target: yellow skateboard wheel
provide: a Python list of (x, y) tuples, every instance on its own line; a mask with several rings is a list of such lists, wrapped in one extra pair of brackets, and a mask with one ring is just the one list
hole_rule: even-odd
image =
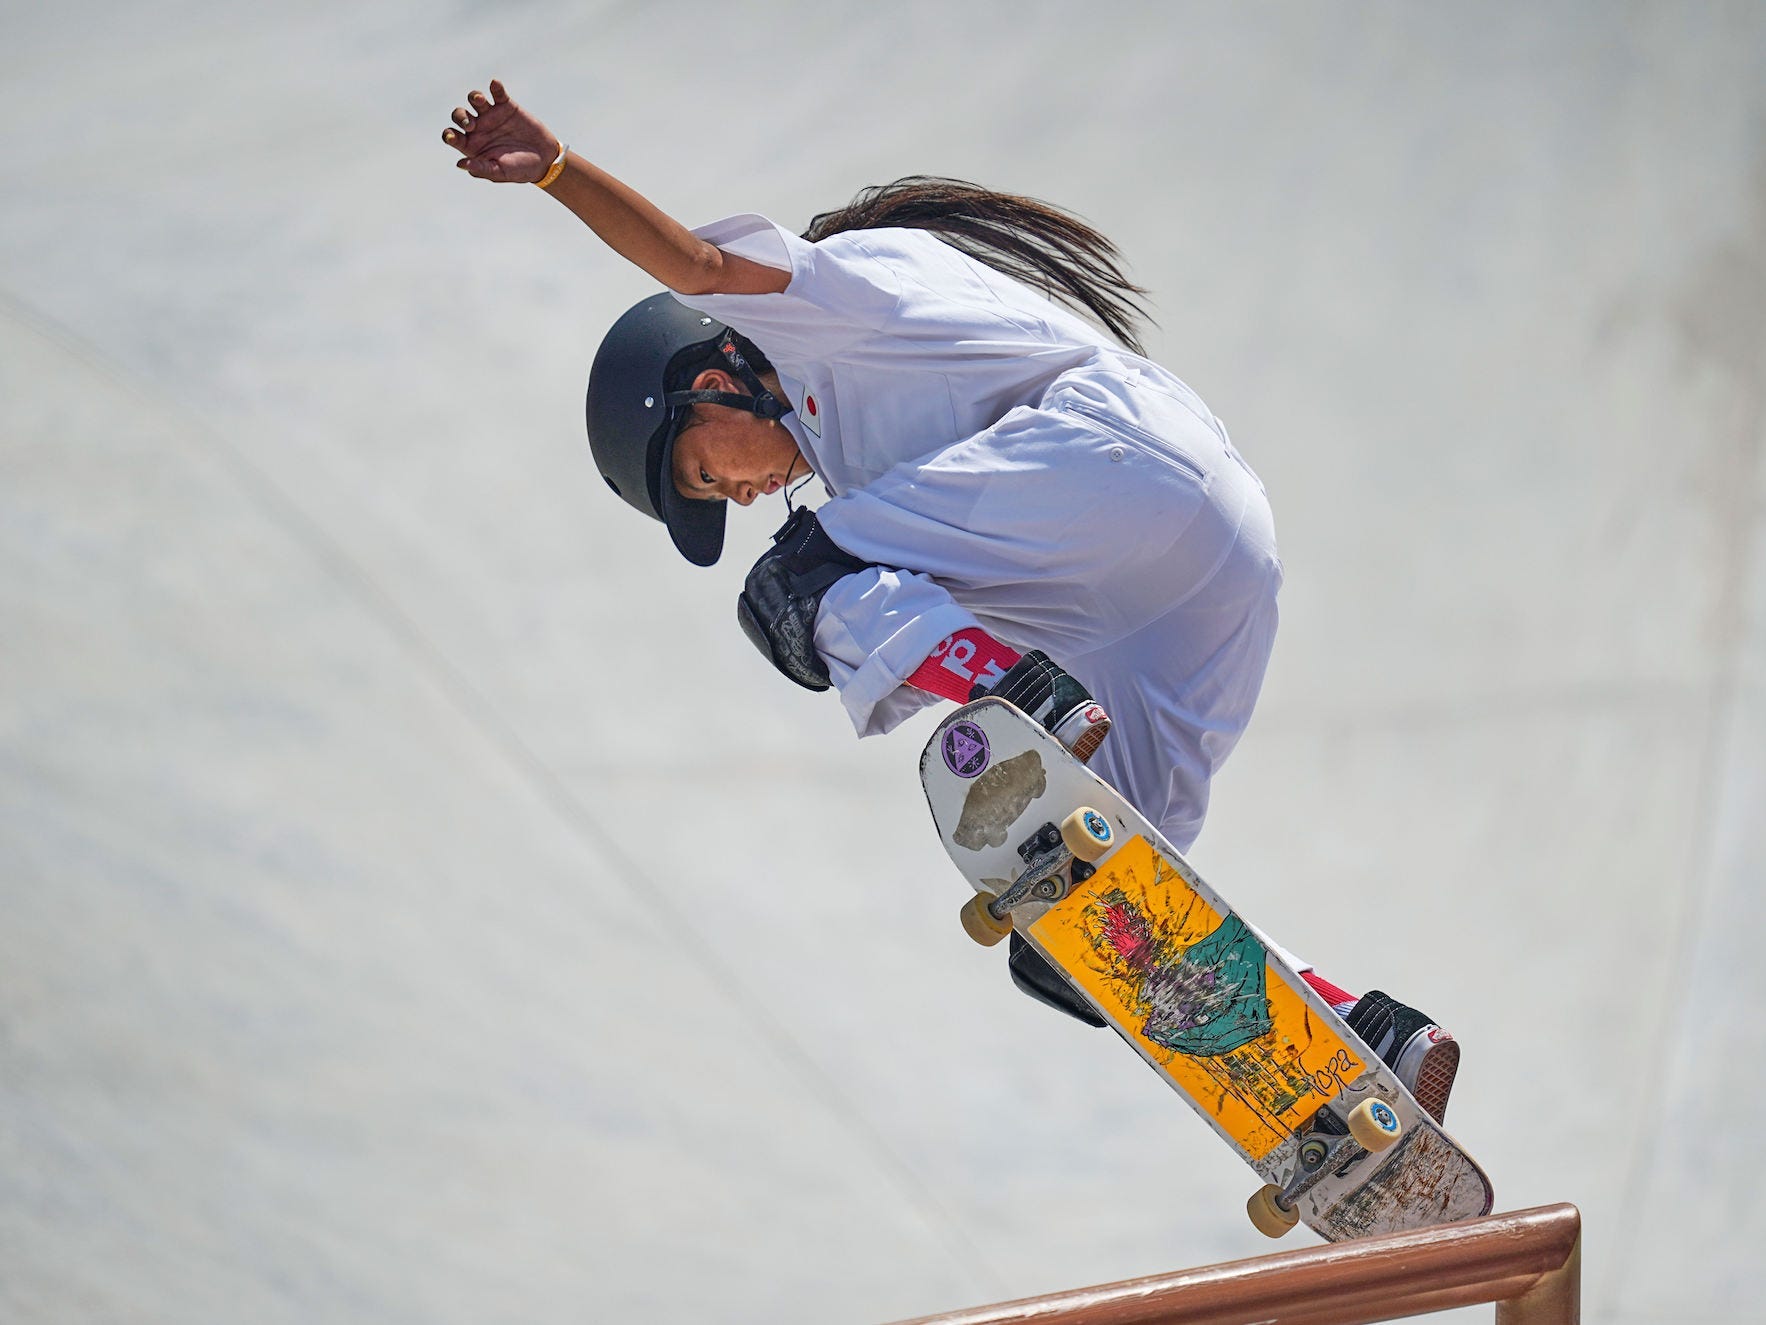
[(987, 895), (978, 893), (971, 896), (962, 906), (960, 916), (964, 930), (972, 940), (983, 946), (990, 947), (996, 945), (1012, 931), (1011, 919), (997, 919), (988, 910), (986, 904), (990, 899)]
[(1298, 1223), (1299, 1215), (1297, 1208), (1286, 1208), (1279, 1203), (1280, 1188), (1272, 1184), (1268, 1184), (1252, 1194), (1247, 1203), (1247, 1212), (1252, 1223), (1260, 1232), (1271, 1238), (1282, 1238)]

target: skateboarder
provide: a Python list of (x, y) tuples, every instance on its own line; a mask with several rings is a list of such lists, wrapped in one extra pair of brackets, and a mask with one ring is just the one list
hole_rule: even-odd
[[(566, 145), (495, 82), (454, 110), (444, 138), (474, 178), (539, 186), (669, 291), (640, 301), (609, 330), (591, 367), (586, 424), (601, 476), (627, 504), (664, 524), (680, 553), (701, 566), (719, 559), (728, 505), (783, 491), (789, 519), (748, 575), (737, 613), (745, 632), (786, 677), (814, 689), (835, 687), (860, 736), (886, 731), (934, 699), (999, 694), (1036, 718), (1187, 851), (1203, 824), (1210, 780), (1248, 724), (1274, 639), (1281, 572), (1265, 490), (1208, 407), (1187, 385), (1143, 356), (1135, 334), (1143, 291), (1124, 277), (1111, 242), (1073, 215), (1040, 202), (955, 181), (915, 176), (865, 192), (796, 235), (757, 215), (737, 215), (691, 231)], [(1425, 1015), (1375, 991), (1356, 999), (1293, 961), (1439, 1120), (1457, 1069), (1459, 1045)], [(1015, 935), (1008, 967), (1020, 989), (1084, 1021), (1103, 1024), (1061, 977)], [(790, 507), (793, 484), (819, 478), (829, 499), (816, 510)]]

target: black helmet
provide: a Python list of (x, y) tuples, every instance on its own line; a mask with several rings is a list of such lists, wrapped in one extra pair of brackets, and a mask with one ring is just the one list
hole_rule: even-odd
[[(678, 550), (692, 563), (706, 567), (716, 562), (722, 550), (727, 502), (687, 498), (677, 491), (670, 475), (674, 438), (693, 403), (703, 401), (747, 409), (765, 418), (777, 418), (790, 409), (767, 391), (736, 345), (733, 331), (708, 316), (688, 308), (667, 292), (648, 297), (627, 311), (606, 334), (593, 362), (586, 397), (586, 421), (592, 454), (606, 484), (636, 510), (665, 523)], [(731, 370), (749, 387), (751, 394), (669, 389), (676, 373), (721, 351)]]

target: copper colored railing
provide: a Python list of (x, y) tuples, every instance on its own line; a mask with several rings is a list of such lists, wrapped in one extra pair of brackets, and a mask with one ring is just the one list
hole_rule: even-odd
[(1357, 1325), (1484, 1303), (1495, 1303), (1497, 1325), (1577, 1325), (1580, 1299), (1580, 1213), (1574, 1205), (1559, 1204), (1424, 1230), (1300, 1250), (924, 1318), (901, 1325), (1231, 1325)]

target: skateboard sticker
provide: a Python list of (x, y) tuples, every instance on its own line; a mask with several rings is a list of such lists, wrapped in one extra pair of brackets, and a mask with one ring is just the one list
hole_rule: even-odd
[(1047, 786), (1047, 772), (1037, 751), (1029, 750), (998, 763), (977, 778), (967, 790), (958, 823), (952, 834), (952, 842), (971, 851), (1004, 845), (1014, 825), (1032, 801), (1043, 794)]
[(1030, 937), (1169, 1078), (1213, 1117), (1255, 1163), (1274, 1150), (1320, 1107), (1361, 1074), (1364, 1062), (1283, 979), (1271, 978), (1265, 945), (1236, 914), (1216, 912), (1142, 836), (1125, 842), (1092, 877), (1030, 925)]
[(964, 779), (975, 777), (987, 768), (990, 747), (986, 734), (976, 723), (961, 719), (949, 726), (942, 735), (942, 756), (950, 772)]

